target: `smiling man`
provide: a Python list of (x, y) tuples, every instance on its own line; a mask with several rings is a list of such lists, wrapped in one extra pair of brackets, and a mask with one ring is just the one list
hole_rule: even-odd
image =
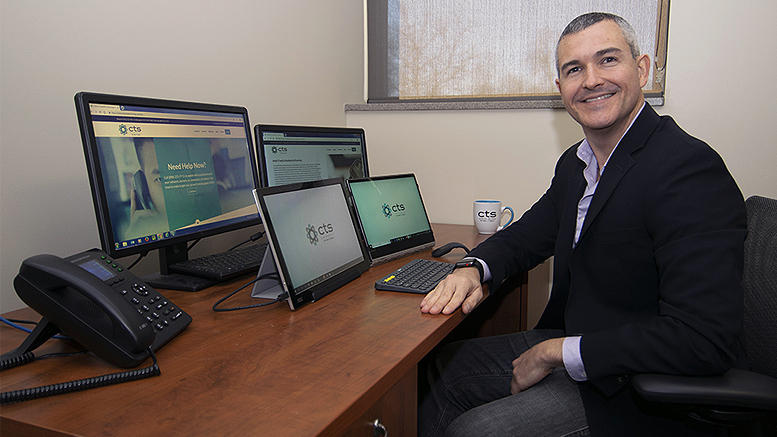
[(649, 57), (644, 54), (640, 55), (634, 31), (628, 23), (617, 17), (616, 21), (606, 20), (584, 28), (586, 21), (571, 24), (564, 33), (558, 44), (556, 57), (559, 77), (556, 81), (565, 107), (571, 116), (582, 126), (588, 142), (594, 150), (598, 162), (605, 162), (616, 145), (643, 107), (644, 99), (642, 88), (647, 84), (650, 67)]
[(649, 77), (650, 59), (639, 51), (635, 32), (623, 18), (605, 13), (589, 13), (574, 19), (562, 33), (557, 47), (558, 87), (567, 112), (582, 126), (586, 139), (568, 149), (559, 159), (550, 188), (517, 222), (489, 238), (468, 254), (480, 267), (459, 267), (421, 301), (421, 312), (431, 314), (472, 311), (484, 297), (483, 283), (494, 291), (506, 278), (527, 271), (552, 256), (555, 262), (552, 295), (535, 330), (504, 336), (472, 340), (443, 347), (429, 371), (431, 392), (421, 400), (418, 434), (475, 436), (692, 435), (683, 417), (641, 401), (631, 392), (630, 377), (638, 372), (695, 375), (719, 374), (733, 366), (747, 367), (738, 339), (743, 307), (741, 284), (746, 221), (743, 197), (721, 158), (708, 145), (684, 132), (670, 117), (658, 115), (643, 97), (642, 89)]

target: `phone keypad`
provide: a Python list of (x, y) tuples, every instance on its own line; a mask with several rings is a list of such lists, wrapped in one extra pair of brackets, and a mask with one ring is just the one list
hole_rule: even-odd
[(125, 270), (113, 260), (106, 256), (100, 258), (108, 268), (116, 275), (106, 282), (132, 303), (139, 312), (153, 328), (156, 335), (151, 347), (155, 351), (182, 331), (191, 323), (192, 317), (173, 304), (153, 288), (143, 282), (133, 274)]
[(83, 265), (85, 260), (94, 261), (101, 267), (94, 271), (88, 270), (123, 297), (141, 314), (153, 329), (155, 333), (155, 338), (151, 345), (152, 350), (157, 350), (188, 327), (192, 320), (191, 316), (173, 304), (160, 293), (131, 272), (124, 268), (104, 252), (97, 249), (92, 249), (65, 259), (71, 262), (78, 262)]

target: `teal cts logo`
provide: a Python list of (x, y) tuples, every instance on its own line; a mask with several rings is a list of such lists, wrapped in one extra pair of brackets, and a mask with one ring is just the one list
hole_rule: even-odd
[[(404, 204), (396, 204), (392, 206), (389, 205), (385, 203), (384, 204), (382, 208), (383, 213), (386, 218), (391, 218), (394, 213), (401, 213), (405, 211), (405, 207)], [(401, 215), (403, 214), (398, 214)]]
[(123, 135), (127, 135), (129, 133), (141, 133), (141, 127), (137, 126), (129, 126), (122, 124), (120, 124), (118, 128), (119, 132)]

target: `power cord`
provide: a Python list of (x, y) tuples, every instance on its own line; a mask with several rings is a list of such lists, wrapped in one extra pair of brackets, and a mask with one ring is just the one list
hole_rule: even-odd
[(146, 251), (141, 253), (140, 253), (138, 257), (136, 258), (134, 262), (127, 267), (126, 270), (130, 270), (144, 258), (148, 255), (148, 251)]
[(231, 251), (247, 243), (255, 241), (261, 238), (265, 233), (265, 231), (261, 231), (253, 235), (248, 239), (236, 245), (229, 249), (227, 251)]
[(218, 308), (218, 305), (242, 290), (260, 280), (267, 279), (279, 279), (278, 274), (274, 272), (259, 276), (255, 279), (245, 284), (239, 288), (231, 292), (226, 296), (218, 300), (212, 307), (213, 311), (218, 312), (222, 312), (246, 309), (267, 306), (279, 302), (288, 298), (288, 294), (284, 292), (280, 294), (274, 299), (268, 302), (250, 305), (236, 307), (222, 308)]
[[(138, 257), (126, 268), (126, 270), (130, 270), (136, 265), (144, 258), (148, 255), (149, 251), (145, 251), (145, 252), (140, 253)], [(195, 240), (192, 244), (187, 247), (187, 251), (191, 250), (201, 239), (202, 238)]]

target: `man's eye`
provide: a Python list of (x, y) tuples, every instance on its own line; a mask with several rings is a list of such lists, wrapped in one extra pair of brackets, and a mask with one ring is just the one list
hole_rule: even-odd
[(573, 67), (569, 69), (568, 69), (566, 74), (569, 75), (576, 73), (581, 70), (580, 69), (579, 67)]
[(613, 57), (605, 57), (602, 62), (605, 63), (609, 63), (617, 61), (617, 58)]

